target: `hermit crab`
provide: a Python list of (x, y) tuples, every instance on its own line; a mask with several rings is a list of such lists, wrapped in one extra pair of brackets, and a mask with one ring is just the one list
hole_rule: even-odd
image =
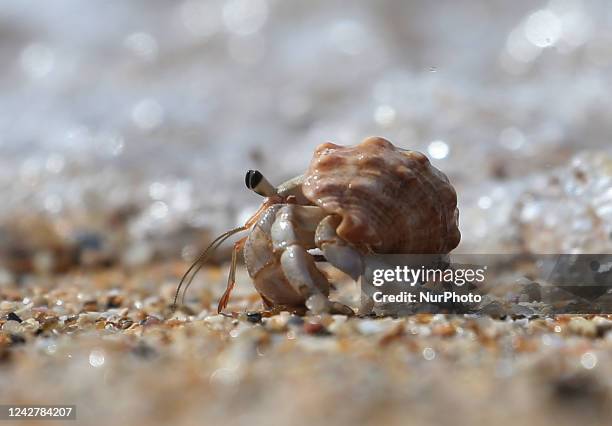
[[(248, 235), (234, 244), (226, 290), (218, 305), (218, 313), (226, 307), (235, 282), (235, 274), (238, 252), (243, 249), (247, 270), (266, 308), (302, 308), (309, 297), (316, 296), (326, 301), (326, 309), (332, 312), (353, 313), (349, 307), (328, 300), (330, 284), (326, 276), (317, 266), (316, 261), (325, 261), (357, 280), (364, 272), (366, 254), (446, 254), (456, 247), (460, 240), (456, 192), (446, 176), (432, 165), (423, 153), (398, 148), (384, 138), (370, 136), (358, 145), (346, 147), (325, 142), (317, 147), (306, 173), (275, 187), (258, 171), (249, 171), (245, 178), (246, 187), (266, 198), (260, 208), (244, 225), (220, 235), (186, 272), (176, 291), (175, 306), (182, 286), (188, 286), (211, 252), (237, 232), (248, 231)], [(318, 249), (321, 254), (312, 254), (313, 249)]]

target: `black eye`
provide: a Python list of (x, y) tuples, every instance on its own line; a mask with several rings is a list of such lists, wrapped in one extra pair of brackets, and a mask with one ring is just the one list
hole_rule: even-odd
[(250, 170), (246, 173), (245, 180), (245, 184), (247, 188), (252, 190), (260, 183), (263, 178), (263, 175), (258, 171), (254, 170)]

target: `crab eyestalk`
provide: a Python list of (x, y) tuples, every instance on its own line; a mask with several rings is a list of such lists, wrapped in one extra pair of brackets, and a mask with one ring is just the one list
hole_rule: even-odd
[(272, 197), (278, 194), (277, 190), (262, 174), (262, 173), (256, 170), (249, 170), (246, 174), (245, 179), (245, 183), (247, 188), (264, 197)]

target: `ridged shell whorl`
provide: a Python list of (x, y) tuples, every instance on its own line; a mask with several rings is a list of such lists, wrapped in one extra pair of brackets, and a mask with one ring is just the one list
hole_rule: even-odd
[(341, 238), (357, 245), (368, 244), (376, 253), (448, 253), (457, 246), (460, 240), (456, 192), (445, 175), (430, 164), (426, 156), (419, 152), (399, 149), (387, 140), (379, 137), (366, 138), (360, 145), (347, 147), (326, 143), (318, 145), (305, 177), (302, 191), (308, 199), (328, 212), (338, 214), (342, 219), (336, 231)]

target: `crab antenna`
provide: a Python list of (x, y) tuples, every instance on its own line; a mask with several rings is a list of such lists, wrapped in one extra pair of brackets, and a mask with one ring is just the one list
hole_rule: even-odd
[[(199, 264), (192, 274), (188, 281), (185, 284), (181, 300), (181, 304), (184, 304), (186, 294), (194, 279), (197, 274), (201, 269), (204, 265), (204, 261), (209, 257), (207, 255)], [(226, 235), (213, 246), (215, 247), (210, 247), (210, 255), (224, 242), (232, 235), (242, 230), (233, 230), (237, 232), (229, 233), (229, 235)]]
[(271, 197), (277, 195), (277, 190), (262, 174), (262, 173), (256, 170), (249, 170), (246, 174), (245, 179), (245, 183), (247, 188), (262, 196), (267, 197)]
[[(182, 277), (180, 282), (177, 288), (172, 306), (173, 312), (176, 308), (178, 298), (182, 287), (186, 281), (185, 289), (183, 293), (183, 299), (187, 290), (194, 278), (210, 255), (227, 239), (231, 236), (239, 232), (246, 230), (248, 228), (242, 226), (226, 232), (216, 238), (210, 244), (202, 253), (191, 265)], [(193, 274), (188, 280), (188, 277), (193, 270)]]

